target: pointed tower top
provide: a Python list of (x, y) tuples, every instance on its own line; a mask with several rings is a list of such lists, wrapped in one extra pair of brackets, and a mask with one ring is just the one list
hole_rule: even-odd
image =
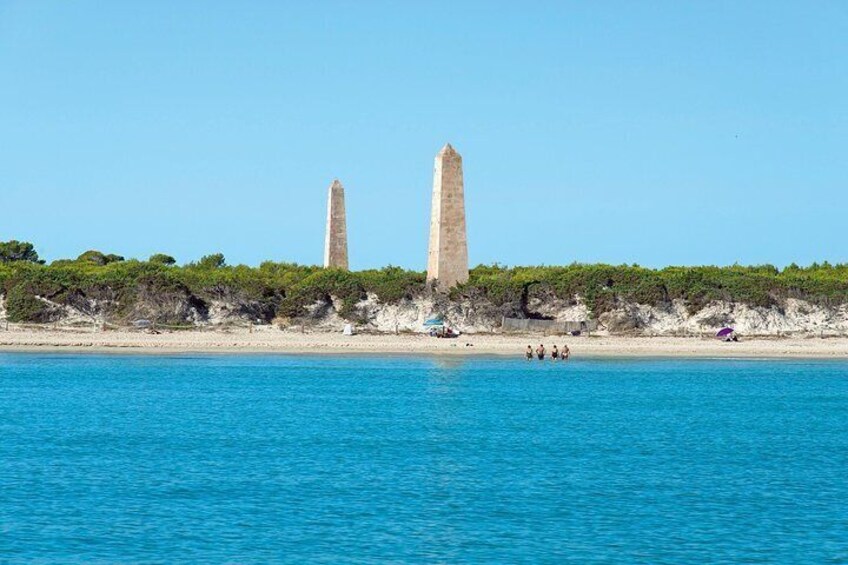
[(457, 154), (456, 150), (454, 149), (450, 143), (446, 143), (445, 145), (439, 152), (440, 155), (455, 154)]
[(343, 188), (343, 187), (339, 179), (334, 179), (331, 185), (331, 188)]

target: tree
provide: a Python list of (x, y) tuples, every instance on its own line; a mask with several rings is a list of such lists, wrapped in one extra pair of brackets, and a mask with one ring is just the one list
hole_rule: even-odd
[(37, 253), (34, 248), (33, 244), (28, 242), (21, 242), (16, 240), (12, 240), (7, 242), (0, 242), (0, 263), (9, 263), (17, 261), (26, 261), (36, 263), (44, 263), (44, 261), (40, 260)]
[(176, 264), (175, 258), (166, 254), (160, 253), (149, 256), (148, 262), (153, 263), (164, 265), (172, 265)]
[(225, 266), (226, 262), (223, 253), (216, 253), (209, 255), (203, 256), (198, 263), (198, 267), (206, 269), (214, 269), (219, 268)]
[(80, 255), (77, 259), (77, 262), (89, 263), (101, 266), (106, 265), (110, 263), (124, 261), (124, 257), (113, 254), (106, 255), (99, 251), (95, 250), (89, 250)]

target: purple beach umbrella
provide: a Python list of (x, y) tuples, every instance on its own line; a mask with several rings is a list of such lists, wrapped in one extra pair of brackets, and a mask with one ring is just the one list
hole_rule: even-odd
[(717, 332), (716, 337), (719, 338), (725, 337), (733, 333), (735, 329), (727, 327), (726, 327), (724, 328), (723, 328)]

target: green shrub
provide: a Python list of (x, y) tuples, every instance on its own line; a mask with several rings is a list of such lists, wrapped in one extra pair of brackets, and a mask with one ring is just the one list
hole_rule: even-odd
[[(260, 304), (263, 312), (276, 310), (280, 316), (301, 317), (317, 301), (329, 301), (331, 297), (341, 302), (339, 314), (352, 321), (359, 318), (357, 304), (371, 294), (381, 302), (391, 304), (429, 293), (425, 273), (393, 267), (355, 272), (278, 262), (263, 262), (259, 267), (227, 266), (222, 254), (212, 254), (186, 266), (176, 266), (171, 256), (157, 253), (147, 261), (128, 260), (91, 250), (73, 261), (58, 260), (47, 266), (35, 262), (31, 246), (17, 243), (0, 263), (0, 292), (6, 293), (11, 318), (30, 321), (51, 316), (49, 306), (34, 297), (38, 295), (60, 304), (78, 304), (90, 299), (113, 306), (115, 316), (130, 312), (141, 296), (176, 294), (201, 302), (232, 297)], [(468, 282), (452, 290), (450, 297), (485, 301), (508, 310), (524, 305), (530, 296), (570, 301), (580, 297), (596, 317), (624, 301), (662, 307), (679, 298), (694, 311), (713, 301), (723, 300), (756, 306), (771, 306), (787, 298), (799, 298), (827, 306), (848, 303), (848, 265), (824, 263), (803, 267), (792, 265), (781, 271), (771, 265), (715, 267), (669, 267), (657, 270), (632, 265), (576, 264), (549, 267), (484, 265), (472, 268)]]
[(53, 321), (56, 317), (55, 309), (43, 301), (38, 299), (24, 284), (18, 284), (9, 289), (6, 294), (6, 301), (7, 319), (12, 322), (19, 323), (41, 323)]

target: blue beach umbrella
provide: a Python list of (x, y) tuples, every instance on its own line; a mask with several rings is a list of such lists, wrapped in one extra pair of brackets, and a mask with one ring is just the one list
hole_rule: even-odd
[(426, 327), (431, 327), (440, 326), (444, 325), (443, 319), (439, 318), (435, 318), (425, 321), (423, 325)]

